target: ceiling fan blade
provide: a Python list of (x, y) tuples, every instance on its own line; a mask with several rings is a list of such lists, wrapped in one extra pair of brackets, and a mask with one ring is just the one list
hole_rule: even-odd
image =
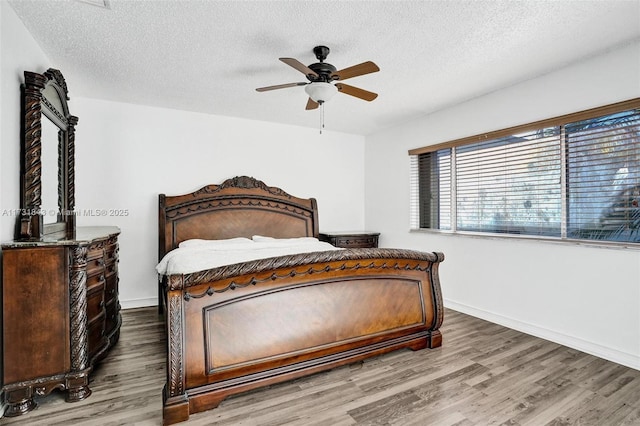
[(270, 86), (258, 88), (257, 87), (256, 91), (261, 92), (279, 89), (293, 87), (300, 86), (304, 86), (308, 84), (309, 83), (302, 82), (298, 82), (300, 83), (292, 83), (277, 85)]
[(294, 58), (279, 58), (279, 60), (301, 72), (306, 75), (311, 75), (315, 77), (319, 77), (319, 75), (314, 71)]
[(378, 94), (361, 89), (353, 86), (347, 85), (343, 83), (336, 83), (335, 85), (340, 92), (362, 99), (368, 101), (372, 101), (377, 98)]
[(337, 71), (332, 74), (332, 77), (339, 80), (344, 80), (358, 76), (380, 71), (379, 67), (375, 63), (368, 61), (360, 64), (356, 65)]
[(313, 99), (309, 98), (305, 109), (308, 110), (318, 109), (319, 105), (317, 102), (313, 101)]

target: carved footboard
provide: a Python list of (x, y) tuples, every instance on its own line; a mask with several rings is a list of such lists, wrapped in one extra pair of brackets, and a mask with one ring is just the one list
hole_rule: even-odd
[(167, 332), (168, 340), (167, 383), (164, 390), (163, 420), (166, 425), (186, 420), (193, 413), (213, 408), (229, 395), (328, 369), (401, 348), (418, 349), (441, 346), (440, 326), (444, 318), (437, 266), (444, 258), (443, 254), (391, 249), (354, 249), (295, 255), (249, 262), (191, 274), (169, 276), (167, 282)]

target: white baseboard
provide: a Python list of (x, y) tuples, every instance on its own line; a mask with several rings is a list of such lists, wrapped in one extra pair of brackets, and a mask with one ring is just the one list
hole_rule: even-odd
[(127, 300), (120, 300), (121, 308), (124, 309), (129, 309), (145, 307), (158, 306), (158, 299), (154, 297), (154, 298), (133, 299)]
[(620, 351), (601, 345), (597, 343), (561, 333), (497, 314), (486, 311), (445, 299), (444, 302), (445, 307), (494, 323), (528, 334), (563, 345), (640, 371), (640, 355), (636, 355)]

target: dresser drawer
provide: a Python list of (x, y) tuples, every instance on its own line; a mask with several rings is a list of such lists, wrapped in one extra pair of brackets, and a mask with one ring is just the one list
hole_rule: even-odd
[(87, 279), (86, 286), (88, 292), (99, 291), (103, 291), (106, 282), (106, 278), (103, 272), (99, 272), (101, 273), (91, 275)]
[(105, 266), (105, 260), (103, 256), (102, 256), (88, 260), (87, 265), (87, 273), (88, 277), (98, 275), (103, 273)]
[(118, 279), (117, 275), (112, 275), (107, 278), (105, 285), (105, 303), (110, 303), (114, 300), (116, 300), (118, 296)]
[(98, 258), (102, 258), (104, 255), (104, 242), (100, 241), (89, 245), (87, 249), (87, 258), (89, 261)]
[(107, 278), (113, 276), (117, 275), (118, 270), (117, 263), (113, 263), (115, 264), (107, 264), (107, 266), (105, 268), (105, 275)]
[(87, 297), (87, 320), (89, 324), (95, 321), (104, 316), (104, 310), (105, 306), (104, 293), (101, 288), (96, 291), (88, 292)]
[(118, 258), (118, 251), (119, 251), (117, 242), (106, 246), (104, 252), (105, 261), (107, 264), (116, 262)]
[(106, 310), (106, 314), (105, 335), (111, 335), (115, 329), (119, 326), (120, 308), (119, 302), (117, 300), (113, 300), (112, 303), (107, 304)]
[(103, 316), (100, 321), (95, 322), (91, 323), (88, 327), (88, 350), (90, 359), (94, 357), (94, 356), (108, 345), (108, 341), (105, 337), (105, 322)]

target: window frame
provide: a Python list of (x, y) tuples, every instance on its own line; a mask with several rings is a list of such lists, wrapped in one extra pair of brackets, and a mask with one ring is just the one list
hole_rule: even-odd
[(411, 216), (410, 231), (446, 234), (456, 234), (474, 236), (486, 238), (536, 240), (620, 248), (633, 248), (640, 249), (640, 242), (605, 240), (573, 238), (567, 235), (567, 222), (569, 211), (567, 194), (568, 190), (567, 176), (569, 172), (567, 162), (567, 144), (563, 133), (560, 138), (560, 151), (561, 173), (560, 179), (561, 201), (561, 229), (560, 236), (549, 236), (525, 234), (514, 234), (486, 231), (469, 231), (457, 229), (457, 200), (456, 175), (457, 165), (455, 148), (508, 137), (513, 135), (530, 132), (549, 127), (559, 127), (564, 134), (564, 125), (640, 108), (640, 98), (634, 98), (629, 100), (551, 118), (475, 135), (441, 143), (411, 149), (407, 152), (412, 160), (411, 173), (412, 186), (417, 178), (418, 170), (414, 168), (414, 158), (418, 158), (422, 154), (432, 153), (451, 148), (451, 208), (450, 229), (422, 228), (422, 222), (416, 222), (416, 201), (420, 202), (413, 193), (410, 201)]

